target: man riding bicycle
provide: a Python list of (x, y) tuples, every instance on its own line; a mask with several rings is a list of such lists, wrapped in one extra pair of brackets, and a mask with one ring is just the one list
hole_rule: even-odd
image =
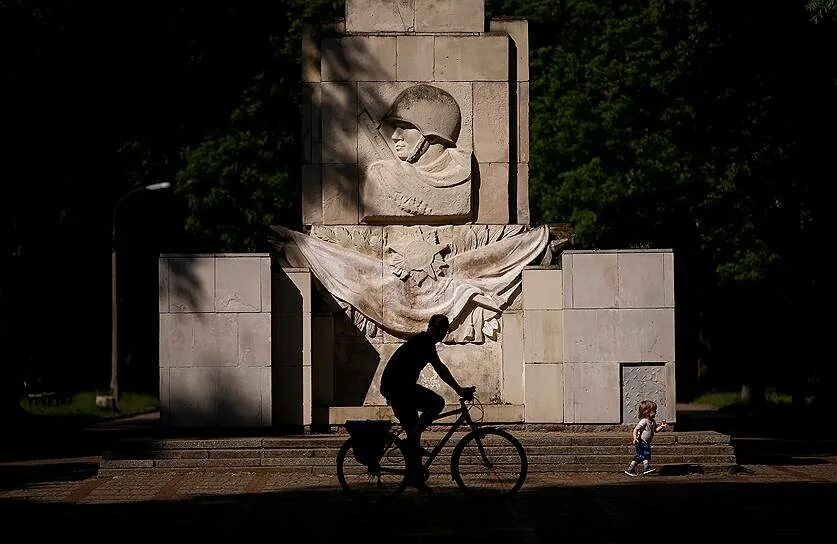
[(421, 469), (421, 455), (429, 455), (420, 445), (421, 434), (444, 409), (444, 401), (441, 396), (417, 383), (422, 369), (429, 362), (441, 379), (457, 392), (462, 397), (471, 397), (476, 387), (461, 387), (439, 357), (435, 345), (444, 339), (448, 332), (449, 321), (446, 316), (437, 314), (431, 317), (426, 331), (415, 335), (397, 349), (390, 358), (382, 374), (380, 390), (391, 406), (396, 417), (406, 432), (407, 438), (407, 459), (408, 483), (422, 492), (433, 492), (424, 481)]

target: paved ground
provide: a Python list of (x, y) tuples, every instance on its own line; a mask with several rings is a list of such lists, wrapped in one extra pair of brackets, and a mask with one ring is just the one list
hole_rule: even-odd
[(752, 465), (739, 474), (629, 477), (622, 474), (558, 474), (530, 478), (515, 499), (500, 503), (480, 503), (463, 496), (442, 474), (432, 479), (436, 494), (424, 497), (410, 490), (391, 504), (361, 505), (343, 495), (334, 477), (239, 472), (179, 473), (151, 472), (96, 478), (97, 457), (0, 464), (0, 528), (3, 534), (23, 533), (35, 536), (96, 536), (160, 538), (167, 533), (214, 540), (252, 534), (283, 537), (295, 536), (305, 542), (343, 542), (348, 536), (361, 537), (367, 533), (383, 533), (404, 542), (452, 542), (471, 537), (514, 542), (554, 542), (557, 537), (583, 537), (598, 541), (629, 540), (641, 532), (646, 514), (656, 520), (657, 531), (676, 538), (698, 535), (724, 539), (751, 534), (800, 538), (823, 534), (834, 526), (831, 507), (837, 497), (837, 457), (798, 458), (793, 465)]
[(361, 505), (342, 494), (334, 477), (233, 471), (201, 473), (139, 472), (113, 477), (96, 477), (99, 457), (90, 450), (102, 446), (93, 437), (82, 443), (56, 444), (52, 451), (64, 451), (64, 456), (8, 455), (0, 462), (0, 535), (22, 534), (28, 537), (148, 538), (157, 540), (174, 536), (219, 540), (251, 535), (280, 537), (293, 542), (350, 542), (368, 535), (370, 539), (393, 537), (402, 542), (456, 542), (470, 538), (510, 542), (554, 542), (562, 538), (582, 538), (586, 541), (630, 541), (648, 532), (647, 516), (654, 520), (650, 534), (653, 539), (711, 538), (722, 541), (756, 536), (788, 538), (792, 541), (830, 533), (834, 525), (832, 507), (837, 497), (837, 454), (813, 452), (765, 457), (764, 464), (749, 464), (736, 474), (697, 474), (630, 478), (622, 474), (564, 474), (531, 476), (519, 494), (509, 502), (481, 503), (463, 496), (442, 472), (430, 480), (437, 492), (429, 497), (409, 491), (390, 504)]

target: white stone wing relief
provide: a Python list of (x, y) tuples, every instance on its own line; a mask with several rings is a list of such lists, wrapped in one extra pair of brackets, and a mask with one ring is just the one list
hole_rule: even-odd
[(483, 342), (486, 336), (493, 339), (499, 327), (498, 319), (521, 281), (522, 270), (543, 252), (548, 242), (549, 230), (544, 226), (529, 230), (521, 229), (509, 235), (503, 227), (490, 228), (474, 227), (476, 240), (467, 234), (459, 247), (478, 246), (455, 254), (444, 239), (453, 237), (449, 226), (425, 231), (428, 227), (406, 228), (398, 240), (391, 236), (385, 236), (386, 251), (390, 250), (388, 264), (354, 249), (281, 227), (272, 227), (283, 238), (294, 242), (284, 247), (286, 256), (292, 266), (309, 267), (328, 292), (360, 313), (364, 319), (349, 315), (366, 334), (376, 334), (378, 325), (396, 337), (406, 338), (425, 329), (428, 319), (435, 314), (449, 315), (452, 329), (445, 342)]
[(439, 239), (450, 247), (452, 255), (463, 253), (521, 233), (527, 228), (523, 225), (473, 225), (469, 226), (442, 228), (438, 229)]
[(341, 300), (338, 300), (340, 306), (358, 330), (365, 336), (372, 338), (376, 336), (378, 332), (378, 327), (376, 323), (369, 319), (355, 308), (346, 302)]
[(322, 240), (340, 245), (340, 246), (355, 250), (368, 256), (380, 258), (382, 249), (382, 237), (380, 231), (374, 229), (340, 226), (330, 226), (316, 225), (312, 228), (311, 235)]
[(497, 315), (488, 320), (484, 320), (482, 330), (483, 334), (487, 337), (491, 338), (495, 338), (496, 333), (499, 329), (499, 323), (498, 319), (499, 315), (498, 313)]

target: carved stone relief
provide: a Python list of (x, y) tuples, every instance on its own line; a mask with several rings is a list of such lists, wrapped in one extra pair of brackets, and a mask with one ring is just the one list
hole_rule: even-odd
[(431, 85), (421, 84), (407, 87), (392, 101), (387, 110), (378, 120), (372, 116), (376, 114), (374, 106), (362, 108), (358, 121), (359, 155), (370, 155), (361, 159), (361, 195), (362, 221), (368, 223), (432, 223), (453, 222), (470, 219), (471, 213), (472, 150), (457, 147), (463, 120), (462, 111), (456, 99), (447, 91)]
[(637, 408), (640, 402), (646, 399), (652, 400), (658, 404), (657, 422), (671, 417), (668, 413), (668, 409), (666, 405), (666, 377), (664, 365), (622, 365), (621, 369), (622, 377), (622, 397), (623, 401), (622, 412), (623, 423), (629, 424), (638, 422)]
[(280, 227), (273, 227), (283, 241), (273, 242), (283, 250), (291, 266), (309, 267), (327, 291), (332, 295), (358, 328), (370, 337), (379, 335), (379, 326), (387, 333), (403, 339), (423, 330), (431, 315), (439, 313), (449, 316), (452, 330), (445, 341), (455, 343), (482, 343), (487, 338), (496, 340), (500, 315), (518, 293), (523, 268), (544, 252), (548, 241), (548, 230), (545, 226), (534, 229), (519, 225), (451, 226), (318, 227), (309, 236)]
[(336, 226), (314, 225), (310, 234), (315, 237), (324, 241), (334, 243), (341, 246), (378, 259), (382, 258), (382, 250), (383, 232), (381, 227), (355, 226)]

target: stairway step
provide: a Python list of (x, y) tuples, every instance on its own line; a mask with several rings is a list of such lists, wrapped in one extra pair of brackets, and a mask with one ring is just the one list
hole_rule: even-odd
[[(335, 464), (335, 456), (323, 457), (272, 457), (250, 458), (160, 458), (136, 459), (103, 459), (100, 464), (100, 468), (163, 468), (208, 467), (212, 466), (223, 467), (296, 466), (326, 466)], [(632, 459), (628, 456), (613, 456), (535, 455), (527, 454), (529, 465), (545, 465), (626, 464)], [(724, 463), (735, 464), (737, 459), (732, 455), (712, 455), (702, 456), (680, 455), (653, 456), (654, 462), (658, 464), (720, 464)], [(441, 455), (434, 460), (434, 465), (449, 465), (451, 456)]]
[[(129, 440), (121, 443), (116, 449), (104, 452), (100, 466), (100, 474), (131, 470), (225, 470), (229, 469), (291, 471), (322, 473), (333, 473), (338, 450), (349, 436), (344, 434), (277, 437)], [(613, 471), (629, 462), (633, 454), (633, 447), (624, 433), (588, 433), (538, 432), (508, 429), (524, 445), (532, 472), (567, 471)], [(658, 434), (654, 439), (653, 456), (655, 464), (691, 467), (723, 466), (728, 468), (736, 464), (735, 452), (729, 436), (713, 432), (668, 432)], [(439, 467), (448, 467), (454, 446), (466, 433), (457, 431), (443, 448), (434, 464)], [(445, 434), (436, 431), (424, 433), (424, 446), (431, 449)], [(489, 446), (496, 453), (511, 453), (511, 447)]]
[[(311, 448), (229, 449), (206, 449), (194, 450), (190, 449), (128, 450), (112, 450), (104, 452), (103, 457), (107, 459), (224, 459), (249, 458), (334, 458), (340, 447), (330, 447)], [(631, 456), (634, 452), (633, 446), (529, 446), (523, 445), (529, 456), (544, 455), (593, 456), (608, 455)], [(687, 456), (734, 455), (734, 449), (730, 446), (710, 445), (706, 446), (654, 446), (653, 451), (655, 457), (672, 455)], [(441, 449), (440, 455), (451, 455), (455, 444), (451, 442)], [(490, 450), (497, 447), (489, 445)], [(428, 444), (428, 450), (432, 447)]]
[[(99, 477), (114, 476), (130, 472), (164, 471), (174, 473), (207, 472), (238, 470), (246, 472), (269, 473), (291, 473), (332, 476), (336, 476), (336, 467), (332, 464), (317, 466), (275, 466), (237, 467), (209, 465), (197, 467), (142, 467), (138, 466), (122, 467), (101, 466), (98, 473)], [(569, 464), (530, 464), (528, 470), (529, 476), (563, 473), (622, 473), (626, 467), (625, 463), (596, 463), (584, 464), (573, 463)], [(701, 473), (706, 474), (728, 472), (735, 469), (736, 463), (693, 463), (659, 464), (655, 465), (657, 475), (681, 475)], [(434, 477), (449, 475), (450, 471), (448, 465), (434, 465), (432, 470)]]
[[(128, 450), (236, 450), (259, 449), (304, 449), (339, 448), (348, 437), (347, 435), (329, 435), (323, 436), (216, 439), (178, 439), (128, 440), (122, 444), (122, 448)], [(525, 447), (543, 446), (628, 447), (630, 443), (629, 438), (621, 433), (596, 434), (588, 433), (563, 433), (543, 434), (511, 431)], [(702, 447), (731, 445), (729, 436), (708, 432), (694, 433), (659, 433), (653, 442), (655, 448), (671, 446), (691, 446)], [(424, 433), (424, 442), (430, 444), (437, 442), (444, 434), (440, 433)], [(455, 444), (466, 433), (455, 433), (448, 444)]]

